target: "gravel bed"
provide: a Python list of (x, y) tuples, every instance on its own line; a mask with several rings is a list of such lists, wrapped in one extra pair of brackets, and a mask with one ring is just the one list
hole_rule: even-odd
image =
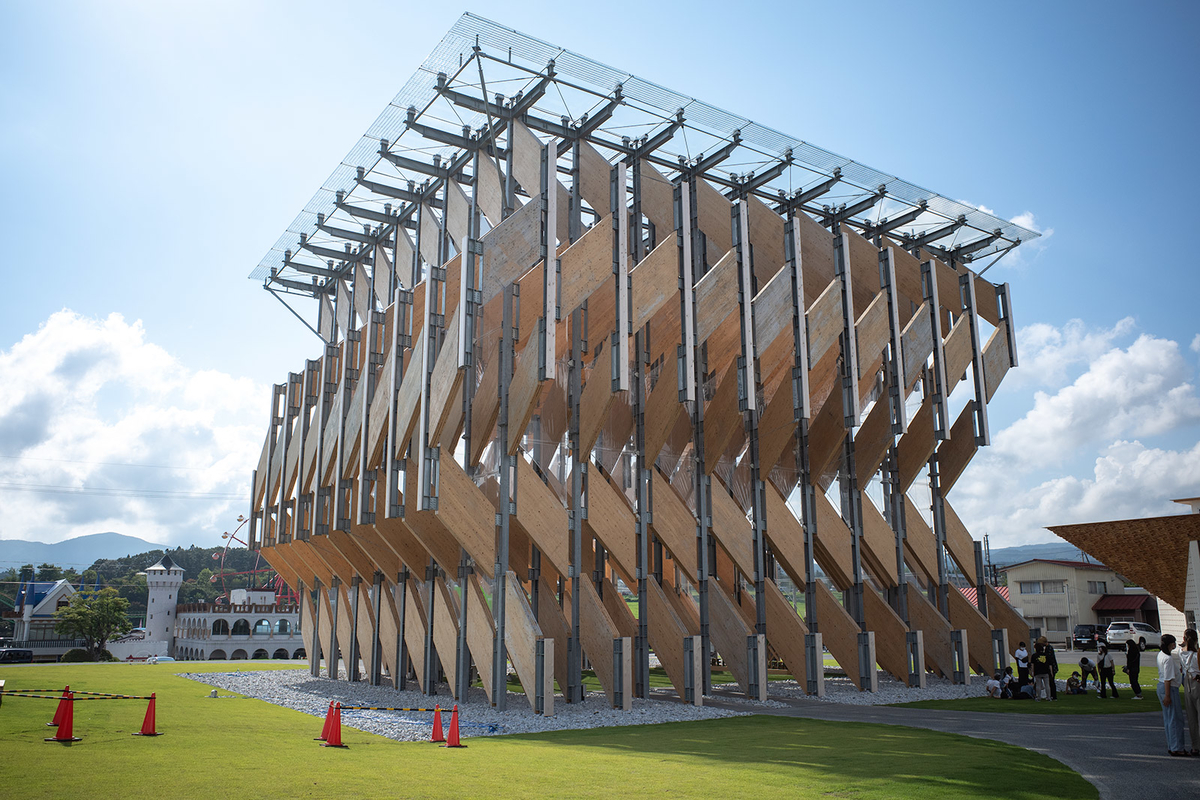
[[(634, 699), (631, 712), (608, 708), (603, 693), (590, 692), (582, 704), (566, 704), (560, 694), (555, 698), (553, 718), (533, 713), (524, 694), (508, 693), (508, 710), (501, 712), (490, 707), (483, 689), (471, 688), (467, 703), (460, 704), (460, 733), (461, 737), (513, 734), (698, 720), (748, 714), (765, 706), (784, 706), (776, 701), (761, 703), (738, 701), (745, 710), (729, 710), (709, 706), (695, 707), (675, 701)], [(181, 677), (324, 718), (330, 700), (347, 705), (431, 708), (436, 702), (443, 707), (443, 724), (448, 730), (453, 699), (445, 683), (438, 687), (438, 695), (432, 698), (417, 691), (394, 691), (389, 687), (312, 677), (306, 670), (277, 670), (256, 672), (238, 671), (227, 673), (181, 673)], [(432, 712), (343, 711), (342, 724), (399, 741), (428, 741), (431, 731)], [(320, 722), (314, 722), (314, 735), (318, 734)]]
[[(822, 698), (810, 695), (793, 680), (769, 681), (769, 695), (793, 699), (806, 699), (824, 702), (854, 705), (884, 705), (938, 699), (955, 699), (984, 696), (986, 680), (983, 676), (973, 676), (970, 685), (952, 684), (949, 680), (928, 674), (926, 689), (912, 688), (881, 671), (879, 676), (877, 693), (861, 692), (847, 677), (839, 675), (827, 675), (825, 679), (825, 694)], [(723, 688), (736, 689), (736, 685), (731, 685)]]

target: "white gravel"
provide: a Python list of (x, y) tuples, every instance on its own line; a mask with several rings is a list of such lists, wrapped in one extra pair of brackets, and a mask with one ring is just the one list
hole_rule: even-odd
[(973, 676), (970, 684), (952, 684), (949, 680), (928, 674), (925, 689), (911, 688), (887, 674), (880, 671), (877, 692), (862, 692), (845, 676), (825, 676), (825, 695), (821, 697), (811, 696), (793, 680), (769, 682), (769, 691), (771, 695), (796, 699), (808, 699), (826, 702), (856, 705), (882, 705), (938, 699), (955, 699), (984, 696), (986, 680), (983, 676)]
[[(756, 708), (784, 706), (779, 702), (755, 703), (743, 700), (735, 702), (745, 710), (729, 710), (710, 706), (694, 707), (674, 700), (634, 699), (631, 712), (608, 708), (603, 693), (589, 693), (582, 704), (565, 704), (561, 695), (555, 696), (554, 717), (533, 714), (524, 694), (507, 693), (508, 710), (501, 712), (490, 707), (483, 689), (472, 688), (466, 703), (459, 704), (460, 732), (462, 737), (511, 734), (709, 719), (753, 713)], [(257, 672), (243, 671), (224, 673), (181, 673), (181, 677), (307, 713), (323, 720), (331, 700), (347, 705), (432, 708), (436, 702), (442, 706), (443, 725), (448, 729), (453, 701), (448, 687), (442, 683), (435, 698), (414, 691), (393, 691), (390, 687), (314, 678), (305, 670), (274, 670)], [(424, 741), (430, 739), (432, 712), (343, 711), (342, 724), (399, 741)], [(320, 722), (314, 722), (314, 737), (320, 733)]]

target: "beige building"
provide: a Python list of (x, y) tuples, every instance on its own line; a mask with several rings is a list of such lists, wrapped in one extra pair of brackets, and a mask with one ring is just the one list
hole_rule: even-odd
[(1051, 643), (1066, 643), (1076, 624), (1094, 624), (1105, 625), (1117, 618), (1127, 618), (1124, 611), (1110, 611), (1093, 609), (1107, 596), (1125, 594), (1124, 583), (1115, 571), (1101, 564), (1079, 561), (1035, 559), (1010, 566), (1006, 569), (1011, 605), (1027, 619), (1031, 628), (1039, 628)]

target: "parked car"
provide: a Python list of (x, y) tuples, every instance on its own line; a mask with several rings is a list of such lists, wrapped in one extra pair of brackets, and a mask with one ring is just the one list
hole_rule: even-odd
[(1161, 646), (1161, 633), (1146, 623), (1122, 621), (1110, 623), (1106, 633), (1109, 648), (1124, 647), (1129, 640), (1136, 641), (1143, 650), (1149, 647), (1157, 648)]
[(33, 650), (21, 649), (5, 648), (7, 649), (0, 649), (0, 664), (33, 663)]
[(1096, 650), (1099, 644), (1107, 644), (1106, 630), (1103, 626), (1091, 624), (1079, 624), (1074, 627), (1072, 638), (1073, 649), (1086, 650)]

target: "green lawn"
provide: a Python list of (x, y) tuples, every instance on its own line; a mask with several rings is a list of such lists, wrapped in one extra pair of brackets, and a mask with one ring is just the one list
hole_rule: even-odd
[(761, 717), (473, 739), (464, 750), (448, 750), (421, 743), (400, 743), (348, 728), (344, 729), (345, 751), (318, 747), (321, 719), (254, 700), (207, 700), (207, 687), (173, 675), (178, 671), (223, 671), (280, 665), (213, 663), (144, 665), (59, 665), (0, 669), (8, 690), (60, 687), (133, 694), (158, 692), (158, 738), (132, 737), (146, 709), (143, 701), (78, 702), (74, 730), (84, 740), (71, 746), (43, 743), (55, 702), (9, 697), (0, 709), (0, 783), (11, 798), (127, 798), (177, 796), (363, 797), (389, 795), (412, 797), (610, 797), (623, 794), (757, 798), (819, 796), (946, 798), (1095, 798), (1095, 788), (1053, 759), (1009, 745), (910, 728)]

